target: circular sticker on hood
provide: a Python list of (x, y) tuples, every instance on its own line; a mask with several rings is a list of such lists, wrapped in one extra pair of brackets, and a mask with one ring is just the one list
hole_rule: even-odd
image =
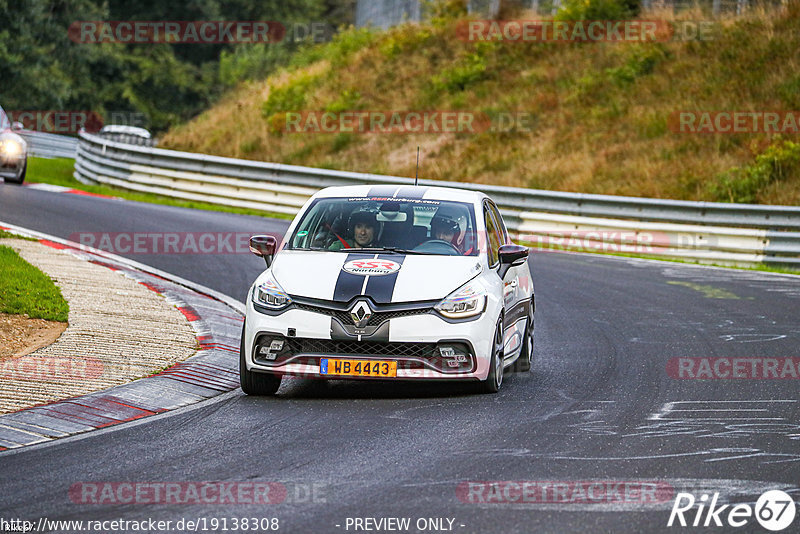
[(387, 275), (397, 272), (402, 265), (390, 260), (380, 259), (366, 259), (364, 260), (352, 260), (344, 264), (342, 268), (345, 272), (358, 275), (380, 276)]

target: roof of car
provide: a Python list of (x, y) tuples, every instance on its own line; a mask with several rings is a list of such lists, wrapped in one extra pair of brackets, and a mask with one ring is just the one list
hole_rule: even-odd
[(384, 184), (382, 185), (362, 185), (329, 187), (317, 192), (315, 196), (328, 198), (339, 197), (388, 198), (406, 199), (443, 200), (474, 203), (482, 200), (486, 195), (482, 192), (455, 188)]
[(148, 139), (151, 138), (151, 133), (144, 128), (126, 125), (115, 125), (107, 125), (102, 127), (99, 133), (102, 134), (108, 133), (109, 134), (122, 134), (133, 135)]

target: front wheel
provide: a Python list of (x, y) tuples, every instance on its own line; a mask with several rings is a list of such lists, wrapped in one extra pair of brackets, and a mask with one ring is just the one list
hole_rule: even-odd
[(523, 338), (523, 345), (519, 356), (514, 365), (514, 372), (527, 372), (530, 370), (533, 358), (534, 342), (534, 329), (533, 306), (531, 306), (529, 312)]
[(240, 345), (240, 384), (243, 392), (248, 395), (259, 395), (261, 396), (274, 395), (280, 387), (282, 376), (278, 375), (253, 372), (248, 370), (246, 366), (245, 355), (245, 327), (243, 326)]
[(492, 355), (490, 361), (490, 370), (486, 380), (479, 383), (479, 391), (483, 393), (497, 393), (502, 386), (504, 369), (503, 330), (501, 317), (497, 325), (493, 344)]
[(26, 175), (27, 169), (27, 161), (26, 161), (21, 171), (14, 179), (8, 178), (5, 179), (5, 183), (17, 185), (21, 185), (24, 181)]

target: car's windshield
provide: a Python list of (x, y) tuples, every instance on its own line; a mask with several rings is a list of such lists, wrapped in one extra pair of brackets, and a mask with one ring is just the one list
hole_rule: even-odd
[(359, 198), (319, 198), (303, 215), (287, 245), (288, 249), (331, 251), (374, 250), (421, 254), (448, 255), (478, 255), (474, 211), (471, 204), (438, 200), (379, 198)]
[(11, 124), (5, 112), (1, 106), (0, 107), (0, 131), (9, 129), (11, 128)]

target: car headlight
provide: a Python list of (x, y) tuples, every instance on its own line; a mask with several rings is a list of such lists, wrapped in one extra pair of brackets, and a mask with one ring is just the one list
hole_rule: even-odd
[(253, 301), (258, 304), (273, 310), (280, 310), (287, 307), (292, 303), (292, 299), (281, 287), (270, 273), (265, 281), (254, 288), (253, 297)]
[(22, 152), (22, 145), (18, 142), (12, 139), (8, 139), (0, 143), (0, 152), (7, 156), (14, 157), (19, 156)]
[(485, 309), (487, 299), (485, 290), (477, 280), (472, 280), (452, 293), (436, 305), (434, 309), (446, 317), (456, 319), (467, 318), (481, 314)]

